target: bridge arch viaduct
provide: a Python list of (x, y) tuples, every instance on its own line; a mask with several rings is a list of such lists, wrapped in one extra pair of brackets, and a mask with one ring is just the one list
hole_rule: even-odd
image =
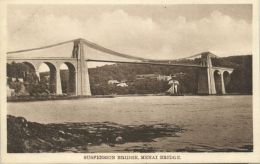
[(228, 79), (233, 71), (233, 69), (232, 68), (218, 67), (214, 67), (212, 64), (211, 58), (216, 56), (208, 52), (206, 52), (201, 54), (201, 65), (206, 67), (200, 69), (199, 71), (198, 88), (198, 94), (226, 94), (226, 87), (229, 80)]
[(57, 58), (53, 59), (28, 59), (21, 59), (15, 58), (17, 59), (10, 59), (7, 61), (10, 65), (13, 62), (19, 63), (23, 63), (27, 65), (28, 65), (31, 70), (31, 71), (35, 72), (39, 79), (40, 79), (40, 72), (39, 74), (40, 67), (42, 64), (46, 64), (48, 67), (50, 71), (50, 82), (54, 89), (53, 93), (58, 94), (62, 94), (61, 80), (60, 77), (60, 68), (62, 64), (64, 64), (68, 67), (69, 73), (69, 83), (75, 85), (70, 88), (68, 88), (70, 93), (77, 95), (80, 93), (76, 88), (77, 86), (76, 87), (77, 81), (76, 83), (77, 77), (77, 62), (76, 60), (68, 59)]

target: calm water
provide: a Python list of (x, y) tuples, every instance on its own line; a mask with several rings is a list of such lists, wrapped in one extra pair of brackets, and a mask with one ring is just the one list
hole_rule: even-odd
[(75, 122), (101, 122), (108, 121), (123, 124), (148, 124), (161, 123), (176, 124), (188, 130), (178, 137), (160, 138), (156, 142), (146, 143), (135, 143), (119, 145), (112, 148), (105, 145), (89, 149), (94, 152), (107, 151), (119, 151), (132, 146), (148, 146), (165, 151), (174, 151), (181, 148), (194, 148), (198, 150), (209, 150), (227, 148), (233, 148), (238, 149), (245, 145), (252, 145), (252, 96), (163, 96), (142, 96), (138, 97), (95, 98), (72, 100), (46, 101), (32, 102), (8, 103), (8, 114), (16, 116), (23, 116), (28, 120), (42, 123)]

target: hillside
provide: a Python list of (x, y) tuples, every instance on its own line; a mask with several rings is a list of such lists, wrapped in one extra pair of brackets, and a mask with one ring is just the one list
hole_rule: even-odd
[[(150, 74), (171, 75), (182, 72), (186, 75), (182, 77), (176, 77), (177, 80), (180, 81), (180, 88), (183, 93), (188, 93), (195, 94), (197, 90), (197, 84), (198, 70), (197, 68), (183, 67), (160, 66), (154, 65), (130, 64), (115, 64), (113, 65), (106, 65), (101, 67), (93, 68), (89, 69), (91, 89), (94, 94), (100, 92), (100, 86), (105, 87), (108, 80), (114, 79), (119, 81), (124, 80), (133, 82), (138, 83), (136, 80), (136, 75), (143, 74)], [(213, 66), (220, 66), (227, 67), (235, 69), (231, 76), (231, 80), (229, 84), (226, 89), (230, 93), (235, 93), (252, 94), (252, 55), (246, 55), (244, 56), (234, 56), (219, 58), (212, 59)], [(174, 60), (169, 62), (174, 63), (179, 63), (196, 64), (200, 63), (198, 59), (192, 60)], [(149, 81), (149, 83), (155, 83), (150, 80), (146, 81), (143, 81), (143, 85), (147, 86)], [(162, 92), (169, 86), (161, 84), (163, 90), (158, 89)], [(129, 93), (133, 93), (130, 90)], [(158, 83), (156, 87), (158, 87)]]
[[(105, 65), (100, 67), (94, 68), (89, 68), (90, 81), (91, 91), (93, 95), (125, 94), (151, 94), (164, 93), (168, 90), (169, 86), (167, 81), (160, 81), (153, 79), (145, 78), (141, 80), (137, 79), (137, 75), (150, 74), (157, 75), (175, 75), (181, 74), (184, 76), (175, 76), (175, 80), (178, 80), (180, 82), (179, 89), (180, 93), (185, 94), (196, 94), (198, 86), (198, 68), (174, 66), (151, 65), (143, 64), (121, 64)], [(225, 67), (234, 68), (233, 72), (230, 76), (230, 83), (226, 86), (226, 90), (228, 93), (245, 94), (252, 94), (252, 55), (246, 55), (242, 56), (234, 56), (219, 58), (212, 58), (212, 62), (213, 66), (220, 66)], [(15, 63), (11, 64), (7, 64), (7, 77), (23, 77), (25, 72), (31, 71), (24, 64), (20, 63)], [(188, 64), (194, 64), (198, 65), (200, 63), (200, 59), (186, 59), (180, 60), (164, 61), (165, 63)], [(61, 76), (62, 88), (65, 92), (66, 90), (67, 83), (66, 79), (68, 79), (68, 70), (61, 70)], [(128, 86), (129, 87), (117, 87), (114, 85), (108, 85), (108, 80), (126, 81)], [(50, 73), (46, 72), (41, 74), (41, 76), (45, 76)], [(31, 81), (34, 82), (33, 78)]]

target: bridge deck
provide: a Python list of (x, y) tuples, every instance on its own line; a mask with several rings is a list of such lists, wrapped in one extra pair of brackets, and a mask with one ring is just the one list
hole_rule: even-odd
[[(135, 64), (142, 64), (151, 65), (168, 66), (172, 66), (187, 67), (204, 68), (206, 68), (206, 66), (197, 65), (187, 64), (177, 64), (169, 63), (151, 62), (150, 61), (144, 62), (137, 62), (125, 61), (107, 60), (100, 60), (90, 59), (86, 59), (87, 62), (101, 62), (114, 63), (118, 63)], [(16, 61), (23, 60), (56, 60), (69, 60), (73, 61), (78, 60), (75, 58), (57, 57), (52, 57), (44, 58), (46, 57), (36, 58), (10, 58), (10, 57), (6, 59), (9, 60), (18, 60)], [(233, 70), (232, 68), (222, 67), (214, 67), (214, 66), (211, 68), (216, 69)]]

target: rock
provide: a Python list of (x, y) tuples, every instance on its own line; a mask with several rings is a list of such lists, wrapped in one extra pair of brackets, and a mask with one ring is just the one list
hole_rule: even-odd
[[(89, 145), (100, 145), (105, 144), (113, 147), (117, 144), (121, 144), (133, 142), (151, 142), (157, 138), (171, 136), (175, 136), (176, 132), (180, 132), (182, 129), (177, 126), (165, 124), (139, 125), (126, 125), (116, 124), (108, 122), (104, 123), (74, 123), (42, 124), (35, 122), (31, 122), (22, 117), (16, 117), (8, 115), (7, 121), (8, 143), (8, 153), (37, 152), (63, 152), (68, 150), (72, 152), (74, 148), (79, 149), (78, 152), (86, 152)], [(144, 152), (154, 152), (151, 148), (146, 145), (142, 147), (137, 147), (129, 150), (129, 151)]]
[(65, 132), (60, 130), (59, 129), (59, 133), (64, 134), (65, 134)]
[(122, 143), (123, 142), (123, 138), (121, 136), (117, 136), (119, 137), (116, 137), (115, 141), (118, 143)]

